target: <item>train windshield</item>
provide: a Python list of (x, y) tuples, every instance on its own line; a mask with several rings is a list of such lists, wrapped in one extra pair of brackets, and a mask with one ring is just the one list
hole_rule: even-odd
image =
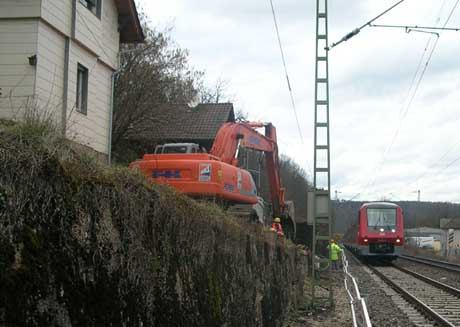
[(396, 208), (368, 208), (367, 210), (368, 226), (369, 230), (377, 231), (381, 231), (382, 228), (385, 231), (390, 231), (396, 228)]

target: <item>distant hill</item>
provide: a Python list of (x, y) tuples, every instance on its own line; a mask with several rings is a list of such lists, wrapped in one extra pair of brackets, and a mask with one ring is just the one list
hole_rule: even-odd
[[(439, 228), (439, 222), (440, 218), (460, 218), (460, 204), (444, 202), (428, 202), (406, 201), (396, 202), (398, 201), (391, 201), (402, 207), (404, 214), (406, 228), (421, 226), (423, 226)], [(333, 213), (335, 221), (334, 228), (335, 232), (344, 233), (346, 230), (357, 218), (358, 211), (360, 206), (367, 201), (360, 202), (358, 201), (337, 201), (333, 200)]]

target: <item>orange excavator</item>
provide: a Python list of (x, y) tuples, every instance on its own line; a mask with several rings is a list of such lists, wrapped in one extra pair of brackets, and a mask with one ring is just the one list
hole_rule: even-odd
[[(150, 180), (155, 183), (169, 185), (194, 198), (204, 198), (214, 200), (222, 204), (232, 212), (242, 216), (250, 216), (262, 223), (269, 224), (273, 217), (280, 217), (286, 235), (292, 239), (295, 235), (294, 204), (285, 200), (285, 190), (281, 184), (280, 171), (276, 133), (275, 127), (270, 123), (236, 122), (234, 123), (225, 123), (219, 130), (209, 153), (197, 144), (191, 143), (173, 143), (157, 146), (154, 154), (145, 154), (143, 158), (130, 164), (130, 169), (139, 169)], [(248, 148), (264, 153), (266, 170), (270, 192), (271, 210), (267, 210), (267, 203), (259, 197), (255, 182), (250, 172), (239, 167), (238, 156), (240, 148)], [(265, 128), (265, 136), (258, 132), (257, 128)]]

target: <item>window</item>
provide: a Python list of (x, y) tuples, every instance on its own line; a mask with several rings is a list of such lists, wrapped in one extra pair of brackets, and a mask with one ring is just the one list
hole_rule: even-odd
[(101, 18), (101, 6), (102, 0), (80, 0), (78, 1), (95, 15), (99, 18)]
[(88, 69), (82, 65), (78, 63), (77, 74), (77, 82), (76, 103), (76, 107), (77, 111), (86, 115), (87, 113), (88, 91)]
[(395, 229), (396, 225), (396, 209), (390, 208), (368, 208), (367, 211), (368, 220), (368, 224), (369, 230), (373, 230), (378, 231), (381, 229), (388, 231)]
[(188, 153), (188, 149), (187, 146), (169, 146), (163, 148), (163, 154), (167, 154), (182, 153)]

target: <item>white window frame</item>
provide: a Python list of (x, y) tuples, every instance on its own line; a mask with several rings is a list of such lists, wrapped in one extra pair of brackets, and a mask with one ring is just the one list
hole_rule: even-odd
[(101, 18), (102, 8), (102, 0), (79, 0), (80, 3), (97, 17), (100, 19)]
[(87, 114), (88, 102), (88, 87), (89, 73), (88, 69), (84, 66), (78, 62), (77, 68), (76, 99), (76, 110), (81, 113), (85, 115)]

